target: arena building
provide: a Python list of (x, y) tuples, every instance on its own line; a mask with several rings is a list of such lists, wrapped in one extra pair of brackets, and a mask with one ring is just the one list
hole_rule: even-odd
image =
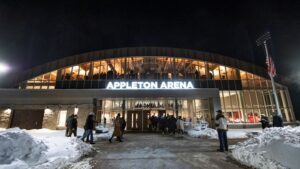
[[(262, 114), (271, 118), (272, 113), (276, 110), (271, 84), (265, 68), (221, 55), (193, 50), (157, 47), (138, 47), (136, 48), (123, 48), (95, 51), (76, 55), (64, 58), (35, 67), (20, 75), (12, 88), (0, 90), (0, 127), (18, 127), (27, 129), (40, 128), (60, 129), (64, 127), (67, 116), (74, 113), (78, 115), (79, 128), (83, 126), (88, 112), (95, 112), (97, 121), (102, 121), (106, 117), (108, 124), (119, 112), (127, 121), (127, 130), (135, 130), (144, 131), (147, 127), (147, 118), (152, 115), (159, 116), (169, 114), (177, 117), (181, 116), (187, 121), (195, 123), (205, 119), (212, 127), (214, 123), (215, 111), (221, 109), (226, 115), (231, 126), (249, 126), (258, 124)], [(286, 123), (295, 121), (295, 118), (288, 88), (276, 82), (277, 93), (283, 118)]]

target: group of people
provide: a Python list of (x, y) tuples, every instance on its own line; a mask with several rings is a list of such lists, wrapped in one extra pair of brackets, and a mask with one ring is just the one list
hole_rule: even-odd
[(283, 121), (281, 116), (279, 116), (277, 112), (274, 112), (272, 116), (273, 125), (271, 126), (269, 122), (269, 118), (267, 116), (263, 115), (261, 115), (261, 119), (260, 121), (262, 125), (262, 129), (264, 129), (270, 127), (283, 127)]
[[(183, 134), (184, 132), (184, 122), (180, 115), (177, 119), (172, 115), (166, 115), (164, 116), (151, 116), (147, 119), (149, 130), (155, 132), (159, 131), (163, 134), (176, 134), (174, 133)], [(222, 111), (218, 109), (215, 121), (215, 123), (218, 135), (220, 146), (221, 147), (217, 150), (221, 152), (228, 151), (227, 135), (228, 127), (228, 122)], [(94, 128), (94, 124), (99, 122), (94, 120), (95, 113), (90, 112), (87, 117), (84, 127), (84, 133), (80, 140), (88, 142), (91, 144), (94, 144), (93, 132)], [(112, 135), (109, 140), (110, 144), (115, 136), (117, 141), (122, 142), (124, 133), (126, 127), (126, 123), (125, 118), (120, 116), (118, 113), (113, 122), (114, 130)], [(78, 124), (77, 119), (77, 115), (72, 114), (67, 118), (66, 123), (66, 134), (65, 132), (66, 137), (71, 137), (73, 133), (76, 138), (77, 136), (77, 126)], [(280, 117), (275, 111), (273, 114), (273, 127), (283, 127), (283, 121), (281, 115)], [(263, 129), (271, 126), (269, 123), (268, 117), (262, 115), (260, 120)], [(105, 121), (106, 124), (106, 118)]]
[[(216, 127), (217, 129), (220, 146), (221, 147), (217, 150), (221, 152), (228, 151), (227, 135), (228, 127), (227, 119), (226, 118), (221, 110), (218, 110), (217, 113), (215, 121)], [(274, 112), (273, 115), (273, 127), (283, 127), (283, 121), (281, 116), (276, 112)], [(271, 126), (269, 123), (268, 117), (262, 115), (260, 121), (262, 125), (262, 129), (264, 129)]]
[[(84, 127), (84, 133), (80, 140), (88, 142), (91, 144), (94, 144), (93, 138), (93, 134), (94, 124), (99, 122), (94, 120), (94, 115), (96, 115), (92, 112), (90, 112), (87, 117)], [(71, 114), (67, 119), (65, 124), (66, 130), (65, 136), (67, 137), (71, 137), (72, 135), (73, 134), (76, 138), (77, 136), (77, 128), (78, 124), (77, 119), (77, 115)]]
[(157, 116), (152, 116), (147, 119), (148, 125), (149, 130), (155, 132), (159, 131), (163, 134), (175, 134), (176, 132), (179, 134), (183, 134), (184, 132), (184, 122), (181, 116), (180, 116), (177, 118), (176, 118), (172, 115), (168, 115), (164, 116), (160, 116), (156, 117)]
[(65, 125), (66, 129), (65, 136), (67, 137), (71, 137), (71, 136), (73, 133), (76, 138), (77, 136), (77, 126), (78, 124), (77, 119), (77, 115), (72, 114), (72, 115), (69, 116), (66, 121)]

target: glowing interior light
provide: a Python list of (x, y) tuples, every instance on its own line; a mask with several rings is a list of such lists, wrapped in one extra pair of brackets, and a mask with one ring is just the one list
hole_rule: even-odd
[(77, 115), (79, 110), (78, 106), (77, 108), (76, 106), (74, 109), (74, 115)]

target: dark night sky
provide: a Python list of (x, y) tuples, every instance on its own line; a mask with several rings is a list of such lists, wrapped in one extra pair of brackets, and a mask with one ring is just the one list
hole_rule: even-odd
[[(264, 66), (265, 62), (265, 57), (262, 49), (257, 47), (255, 43), (256, 38), (266, 31), (270, 31), (272, 35), (272, 54), (276, 64), (279, 78), (289, 87), (296, 113), (300, 111), (300, 103), (298, 99), (300, 92), (300, 56), (300, 2), (284, 0), (278, 1), (220, 1), (161, 1), (136, 1), (132, 0), (124, 1), (99, 0), (95, 1), (46, 1), (0, 0), (0, 62), (5, 62), (13, 66), (13, 71), (22, 71), (34, 66), (66, 56), (95, 50), (124, 47), (143, 46), (156, 46), (186, 48), (218, 53)], [(5, 77), (0, 77), (1, 82)], [(300, 112), (297, 117), (300, 119)]]

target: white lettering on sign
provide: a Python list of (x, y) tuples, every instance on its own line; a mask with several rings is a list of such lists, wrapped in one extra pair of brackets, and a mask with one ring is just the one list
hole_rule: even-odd
[(160, 83), (156, 81), (144, 81), (146, 82), (136, 81), (129, 82), (121, 81), (116, 81), (112, 82), (108, 82), (106, 89), (110, 89), (114, 90), (123, 89), (145, 89), (194, 89), (192, 82), (188, 81), (166, 81), (168, 82), (163, 81)]

